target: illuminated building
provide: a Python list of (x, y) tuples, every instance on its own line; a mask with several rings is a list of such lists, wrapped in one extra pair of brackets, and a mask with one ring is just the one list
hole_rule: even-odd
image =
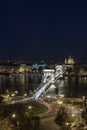
[(75, 63), (74, 59), (70, 56), (69, 56), (68, 60), (66, 57), (65, 60), (65, 64), (67, 64), (71, 65)]
[(75, 61), (73, 57), (69, 56), (67, 59), (66, 57), (64, 62), (65, 64), (65, 68), (72, 68), (73, 69)]
[(30, 70), (30, 66), (29, 66), (25, 64), (21, 64), (18, 69), (19, 74), (20, 73), (29, 72)]

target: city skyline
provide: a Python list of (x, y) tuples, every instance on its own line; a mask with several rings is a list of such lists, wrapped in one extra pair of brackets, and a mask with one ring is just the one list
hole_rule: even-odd
[(70, 55), (77, 59), (83, 60), (87, 60), (87, 51), (86, 53), (87, 45), (87, 13), (86, 2), (84, 3), (76, 1), (66, 1), (66, 2), (63, 0), (62, 2), (60, 1), (55, 2), (51, 1), (41, 2), (36, 1), (30, 2), (13, 2), (9, 3), (8, 1), (5, 3), (2, 1), (0, 5), (0, 14), (1, 18), (0, 23), (0, 53), (0, 59), (9, 60), (39, 60), (57, 60), (61, 61)]

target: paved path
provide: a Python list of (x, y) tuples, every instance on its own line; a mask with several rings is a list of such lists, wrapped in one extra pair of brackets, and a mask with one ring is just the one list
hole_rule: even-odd
[(40, 118), (44, 118), (49, 117), (53, 115), (53, 109), (52, 105), (48, 104), (47, 102), (41, 101), (39, 99), (38, 103), (46, 107), (47, 107), (47, 111), (39, 115)]
[[(40, 130), (58, 130), (57, 126), (54, 121), (55, 115), (55, 113), (57, 109), (52, 109), (55, 108), (56, 108), (55, 105), (53, 105), (54, 107), (51, 108), (50, 104), (43, 102), (41, 103), (46, 106), (47, 105), (48, 107), (48, 111), (47, 112), (42, 114), (41, 117), (41, 123)], [(72, 106), (74, 105), (71, 105), (67, 106), (69, 105), (63, 103), (62, 106), (66, 107), (66, 109), (67, 109), (69, 114), (75, 114), (76, 118), (77, 119), (81, 118), (80, 108), (76, 105)], [(72, 127), (72, 130), (76, 130), (75, 126), (73, 129)], [(52, 117), (51, 113), (54, 112), (54, 114)]]

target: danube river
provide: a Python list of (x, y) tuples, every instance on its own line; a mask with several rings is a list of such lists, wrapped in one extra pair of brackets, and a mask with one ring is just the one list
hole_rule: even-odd
[[(13, 91), (17, 90), (19, 95), (23, 95), (25, 93), (29, 94), (30, 91), (32, 90), (32, 91), (38, 87), (40, 85), (41, 81), (41, 77), (35, 76), (35, 77), (20, 75), (10, 75), (4, 76), (6, 75), (0, 75), (0, 94), (5, 94), (6, 92), (6, 90)], [(58, 95), (62, 94), (66, 96), (64, 97), (78, 97), (87, 96), (87, 77), (78, 78), (77, 76), (77, 78), (73, 77), (69, 78), (68, 77), (64, 78), (64, 80), (58, 80), (55, 85), (56, 88), (57, 86), (58, 90)], [(55, 92), (56, 91), (52, 92), (55, 93)]]
[(65, 79), (63, 80), (59, 83), (56, 84), (56, 86), (57, 86), (59, 91), (59, 95), (63, 94), (64, 95), (66, 96), (64, 97), (79, 97), (86, 96), (87, 98), (87, 77), (81, 77), (83, 78), (79, 77), (65, 77), (67, 78), (63, 78)]

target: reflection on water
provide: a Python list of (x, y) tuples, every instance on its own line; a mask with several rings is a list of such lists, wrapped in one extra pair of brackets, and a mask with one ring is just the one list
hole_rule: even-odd
[[(5, 93), (7, 89), (8, 90), (13, 91), (17, 90), (19, 93), (19, 95), (23, 95), (25, 93), (29, 94), (29, 91), (32, 90), (33, 90), (38, 87), (41, 81), (41, 77), (30, 77), (28, 74), (27, 76), (21, 75), (17, 75), (11, 76), (13, 75), (8, 76), (0, 75), (0, 93)], [(55, 86), (58, 87), (58, 95), (62, 95), (61, 94), (65, 95), (65, 97), (80, 97), (84, 96), (82, 95), (87, 96), (87, 77), (81, 77), (83, 78), (77, 77), (67, 77), (63, 80), (58, 80)]]
[(33, 90), (39, 86), (41, 79), (42, 78), (35, 77), (31, 77), (27, 75), (28, 76), (20, 75), (15, 75), (13, 76), (9, 75), (11, 76), (6, 76), (2, 75), (1, 77), (0, 75), (0, 93), (4, 93), (7, 91), (5, 90), (13, 91), (17, 90), (19, 94), (19, 95), (23, 95), (25, 93), (29, 94), (29, 90)]
[(63, 81), (62, 79), (60, 84), (58, 83), (57, 82), (57, 86), (59, 89), (59, 95), (63, 94), (64, 95), (66, 96), (64, 97), (80, 97), (84, 96), (82, 95), (87, 96), (87, 77), (81, 77), (83, 78), (77, 77), (68, 77), (70, 78), (66, 77)]

